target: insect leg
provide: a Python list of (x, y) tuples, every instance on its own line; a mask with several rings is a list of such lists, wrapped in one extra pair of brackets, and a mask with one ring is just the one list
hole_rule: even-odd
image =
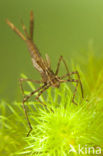
[[(42, 93), (50, 87), (50, 83), (49, 85), (45, 86), (38, 94), (36, 98), (37, 102), (38, 101), (48, 109), (46, 104), (43, 103), (39, 98)], [(50, 110), (50, 111), (54, 112), (51, 107)]]
[(23, 108), (26, 118), (27, 121), (30, 129), (27, 135), (28, 137), (31, 131), (32, 131), (32, 127), (30, 122), (28, 116), (25, 106), (25, 103), (30, 97), (41, 89), (45, 87), (45, 85), (42, 86), (35, 90), (31, 92), (28, 96), (24, 97), (22, 104), (23, 104)]
[(45, 106), (47, 105), (43, 103), (39, 98), (42, 93), (51, 86), (49, 85), (46, 86), (40, 91), (36, 97), (36, 101), (37, 100), (42, 104)]
[(79, 82), (79, 80), (78, 80), (73, 79), (69, 81), (72, 82), (76, 82), (75, 90), (74, 91), (73, 95), (72, 102), (77, 105), (77, 104), (74, 100), (77, 90)]
[(81, 90), (82, 96), (83, 99), (84, 97), (84, 95), (82, 83), (80, 77), (79, 73), (76, 69), (76, 71), (72, 72), (72, 74), (76, 74), (78, 78)]
[[(82, 95), (82, 98), (84, 98), (83, 87), (80, 79), (80, 75), (79, 75), (78, 71), (73, 71), (75, 72), (69, 72), (69, 73), (65, 75), (60, 78), (62, 82), (62, 80), (63, 78), (68, 77), (69, 74), (69, 76), (72, 75), (76, 74), (77, 75), (80, 86)], [(67, 81), (68, 81), (68, 80), (67, 79)]]
[(78, 78), (77, 80), (75, 79), (69, 79), (67, 80), (63, 80), (59, 81), (62, 83), (63, 82), (75, 82), (76, 84), (76, 85), (73, 95), (72, 102), (77, 105), (77, 104), (74, 100), (77, 90), (79, 82)]
[[(64, 56), (60, 56), (57, 66), (57, 68), (55, 74), (57, 75), (59, 71), (61, 60), (63, 62), (66, 69), (67, 73), (69, 73), (69, 70), (67, 65), (63, 57)], [(67, 76), (70, 78), (70, 75)]]
[(27, 78), (28, 79), (21, 78), (19, 79), (20, 87), (20, 88), (22, 92), (22, 93), (24, 97), (24, 95), (23, 82), (26, 81), (28, 81), (36, 83), (43, 83), (41, 81), (29, 79)]
[(30, 14), (30, 37), (32, 41), (33, 39), (33, 34), (34, 30), (33, 32), (34, 24), (34, 20), (33, 11), (31, 11)]

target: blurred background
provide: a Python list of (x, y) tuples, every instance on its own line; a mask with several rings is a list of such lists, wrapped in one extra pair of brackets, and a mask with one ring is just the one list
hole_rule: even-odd
[[(88, 58), (89, 51), (93, 50), (97, 58), (100, 58), (103, 52), (103, 1), (99, 0), (50, 0), (52, 1), (44, 0), (29, 0), (31, 1), (23, 0), (5, 0), (7, 1), (0, 0), (0, 99), (6, 99), (7, 101), (20, 100), (21, 94), (19, 87), (18, 79), (20, 78), (20, 74), (23, 73), (30, 78), (35, 79), (40, 79), (40, 75), (34, 68), (31, 61), (27, 48), (25, 44), (8, 26), (5, 21), (8, 18), (12, 22), (23, 32), (20, 21), (22, 18), (28, 29), (29, 27), (29, 16), (30, 10), (33, 10), (35, 18), (34, 37), (35, 42), (40, 51), (43, 56), (47, 53), (50, 57), (52, 66), (55, 71), (55, 69), (60, 55), (63, 55), (69, 65), (71, 60), (74, 60), (75, 63), (77, 63), (81, 60), (82, 62), (82, 56), (86, 58), (84, 63), (84, 59), (81, 65), (80, 63), (82, 69), (82, 64), (85, 63)], [(61, 67), (62, 72), (63, 71), (64, 67)]]

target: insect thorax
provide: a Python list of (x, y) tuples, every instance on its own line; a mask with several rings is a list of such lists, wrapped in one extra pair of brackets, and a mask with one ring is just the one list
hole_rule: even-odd
[(52, 70), (48, 70), (48, 71), (41, 74), (42, 78), (42, 81), (45, 83), (50, 83), (51, 85), (51, 86), (55, 87), (59, 87), (60, 84), (59, 81), (58, 77), (56, 76)]

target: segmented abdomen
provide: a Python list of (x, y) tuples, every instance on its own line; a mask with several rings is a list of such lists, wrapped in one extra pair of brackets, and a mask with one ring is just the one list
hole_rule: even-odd
[(32, 62), (35, 68), (41, 73), (43, 72), (43, 69), (44, 65), (43, 60), (38, 50), (35, 45), (31, 40), (27, 40), (26, 42), (27, 42), (28, 49), (30, 53), (32, 60)]

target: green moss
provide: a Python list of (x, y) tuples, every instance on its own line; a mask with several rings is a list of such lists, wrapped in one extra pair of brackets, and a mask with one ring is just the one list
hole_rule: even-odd
[[(28, 113), (33, 129), (28, 138), (26, 136), (29, 130), (22, 107), (22, 103), (16, 102), (9, 104), (4, 101), (1, 101), (0, 106), (1, 115), (0, 116), (0, 155), (6, 155), (10, 156), (21, 155), (28, 155), (33, 156), (37, 155), (44, 156), (59, 156), (78, 155), (78, 153), (74, 152), (69, 153), (71, 148), (78, 152), (78, 145), (81, 145), (81, 147), (93, 147), (96, 152), (97, 145), (103, 149), (103, 92), (102, 94), (103, 86), (102, 82), (103, 80), (103, 74), (102, 69), (98, 74), (97, 78), (94, 84), (93, 88), (90, 88), (87, 79), (78, 67), (80, 73), (85, 95), (84, 99), (81, 98), (81, 93), (79, 87), (75, 101), (79, 104), (75, 106), (71, 101), (73, 95), (73, 91), (74, 87), (72, 88), (69, 87), (69, 84), (65, 83), (58, 89), (57, 88), (53, 89), (49, 88), (46, 92), (47, 97), (41, 96), (41, 100), (47, 104), (48, 109), (43, 108), (39, 103), (32, 99), (26, 104)], [(28, 84), (31, 89), (36, 89), (30, 81)], [(25, 94), (29, 94), (29, 91), (26, 91)], [(52, 113), (51, 108), (53, 111)], [(92, 156), (92, 150), (91, 153)]]

